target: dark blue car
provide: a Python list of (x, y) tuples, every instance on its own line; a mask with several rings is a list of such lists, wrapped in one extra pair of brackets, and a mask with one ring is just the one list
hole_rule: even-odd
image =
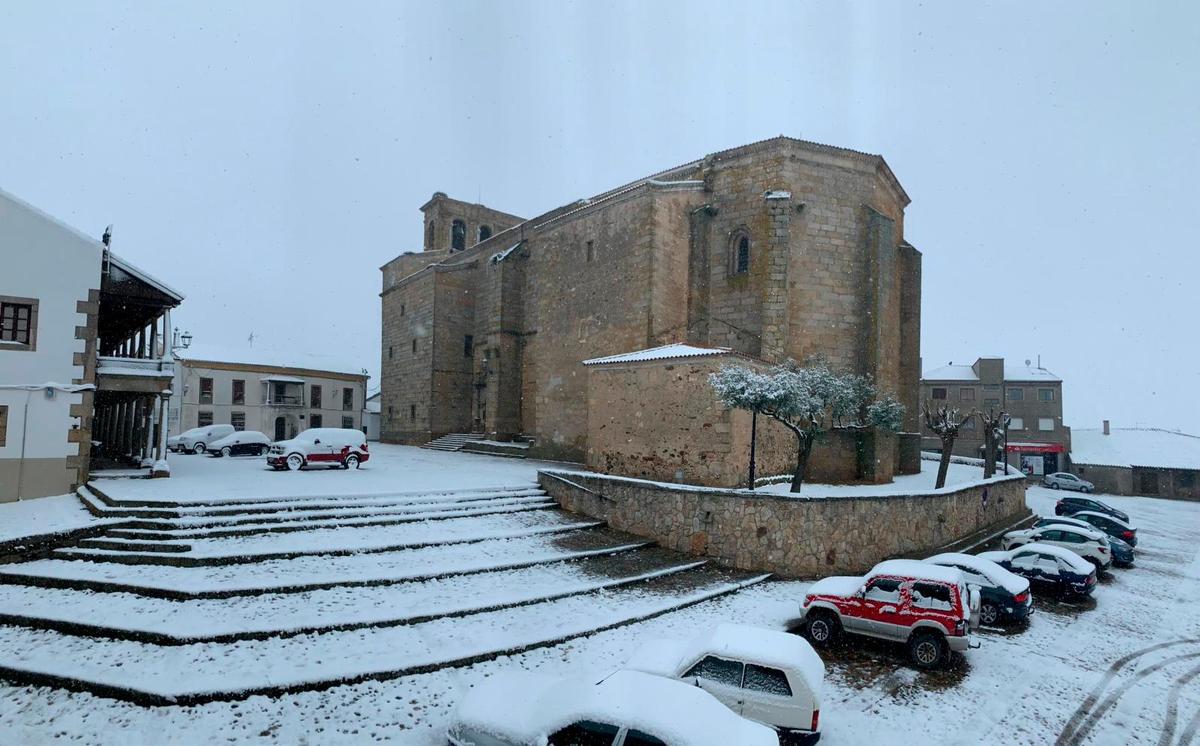
[(1097, 500), (1080, 496), (1065, 496), (1057, 502), (1055, 509), (1056, 515), (1069, 516), (1082, 511), (1096, 512), (1114, 517), (1126, 523), (1129, 519), (1127, 514)]
[(1087, 596), (1094, 590), (1097, 580), (1096, 568), (1089, 562), (1068, 549), (1048, 544), (1035, 542), (1007, 551), (992, 551), (980, 553), (978, 556), (995, 562), (1005, 569), (1031, 581), (1048, 585), (1064, 595)]
[(1027, 619), (1032, 610), (1032, 597), (1029, 580), (1007, 570), (995, 562), (979, 556), (950, 552), (936, 555), (925, 560), (929, 563), (956, 568), (962, 571), (968, 583), (979, 587), (981, 604), (980, 609), (980, 622), (984, 625), (991, 626), (999, 624), (1020, 622)]

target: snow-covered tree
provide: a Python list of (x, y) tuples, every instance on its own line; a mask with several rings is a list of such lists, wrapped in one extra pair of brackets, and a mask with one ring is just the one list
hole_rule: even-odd
[(989, 478), (994, 475), (998, 446), (1011, 419), (1008, 413), (990, 408), (985, 412), (980, 410), (974, 413), (980, 419), (984, 440), (984, 477)]
[(924, 408), (923, 415), (926, 427), (937, 435), (941, 442), (941, 454), (935, 487), (941, 489), (945, 484), (952, 453), (953, 445), (959, 434), (959, 430), (964, 423), (974, 416), (974, 412), (962, 413), (958, 409), (943, 407), (930, 410), (927, 402)]
[(710, 376), (710, 381), (721, 402), (729, 407), (760, 413), (774, 419), (790, 430), (797, 438), (796, 467), (791, 486), (791, 492), (800, 492), (815, 438), (825, 431), (876, 428), (891, 431), (899, 430), (904, 409), (891, 395), (878, 396), (875, 386), (865, 377), (833, 370), (824, 360), (813, 358), (805, 366), (790, 360), (764, 371), (742, 366), (728, 366)]

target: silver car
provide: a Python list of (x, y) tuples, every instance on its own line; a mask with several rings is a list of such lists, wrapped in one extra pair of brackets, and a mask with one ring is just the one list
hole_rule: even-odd
[(1058, 472), (1043, 476), (1043, 485), (1052, 489), (1062, 489), (1075, 490), (1084, 493), (1090, 493), (1094, 491), (1094, 484), (1072, 474), (1064, 472)]

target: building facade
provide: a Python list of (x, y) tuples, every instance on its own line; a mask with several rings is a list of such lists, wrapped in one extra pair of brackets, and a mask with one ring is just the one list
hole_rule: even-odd
[(178, 362), (172, 397), (172, 412), (177, 412), (170, 425), (171, 434), (210, 424), (230, 424), (237, 430), (260, 431), (275, 441), (290, 438), (311, 427), (336, 427), (362, 430), (367, 374), (352, 369), (322, 370), (315, 367), (320, 362), (298, 359), (292, 361), (266, 352), (256, 357), (252, 352), (234, 354), (198, 348), (175, 349)]
[(1072, 472), (1096, 485), (1096, 492), (1123, 495), (1136, 495), (1177, 499), (1200, 500), (1200, 436), (1159, 428), (1113, 428), (1106, 419), (1100, 429), (1073, 429), (1070, 455)]
[[(867, 375), (906, 404), (905, 430), (917, 434), (921, 254), (902, 238), (907, 195), (881, 157), (782, 137), (710, 155), (526, 220), (438, 195), (424, 206), (426, 251), (403, 254), (382, 266), (382, 440), (417, 444), (451, 432), (476, 432), (498, 440), (528, 437), (531, 456), (577, 461), (588, 459), (588, 372), (584, 360), (676, 343), (723, 349), (768, 362), (822, 355), (840, 367)], [(513, 224), (464, 249), (445, 245), (447, 220), (471, 226), (481, 212), (498, 227), (503, 216)]]
[(86, 481), (93, 459), (149, 467), (163, 461), (164, 392), (170, 387), (171, 359), (162, 342), (170, 311), (182, 301), (183, 296), (109, 251), (107, 238), (91, 238), (10, 194), (0, 191), (0, 332), (0, 502), (66, 493)]
[[(965, 411), (994, 409), (1007, 412), (1011, 417), (1006, 450), (1008, 463), (1032, 475), (1038, 476), (1066, 469), (1066, 454), (1070, 452), (1071, 430), (1063, 423), (1062, 380), (1050, 371), (1027, 360), (1023, 364), (1008, 362), (998, 357), (982, 357), (969, 365), (952, 363), (926, 372), (921, 381), (921, 402), (933, 408), (945, 406)], [(979, 458), (983, 454), (984, 438), (977, 419), (973, 418), (963, 426), (954, 445), (954, 454)], [(927, 450), (941, 450), (940, 440), (931, 433), (925, 433), (921, 446)]]

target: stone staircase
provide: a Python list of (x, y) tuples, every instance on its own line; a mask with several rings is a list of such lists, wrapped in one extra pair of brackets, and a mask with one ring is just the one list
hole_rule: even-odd
[(422, 445), (421, 448), (443, 451), (460, 451), (468, 441), (479, 438), (484, 436), (467, 433), (452, 433), (440, 437)]

